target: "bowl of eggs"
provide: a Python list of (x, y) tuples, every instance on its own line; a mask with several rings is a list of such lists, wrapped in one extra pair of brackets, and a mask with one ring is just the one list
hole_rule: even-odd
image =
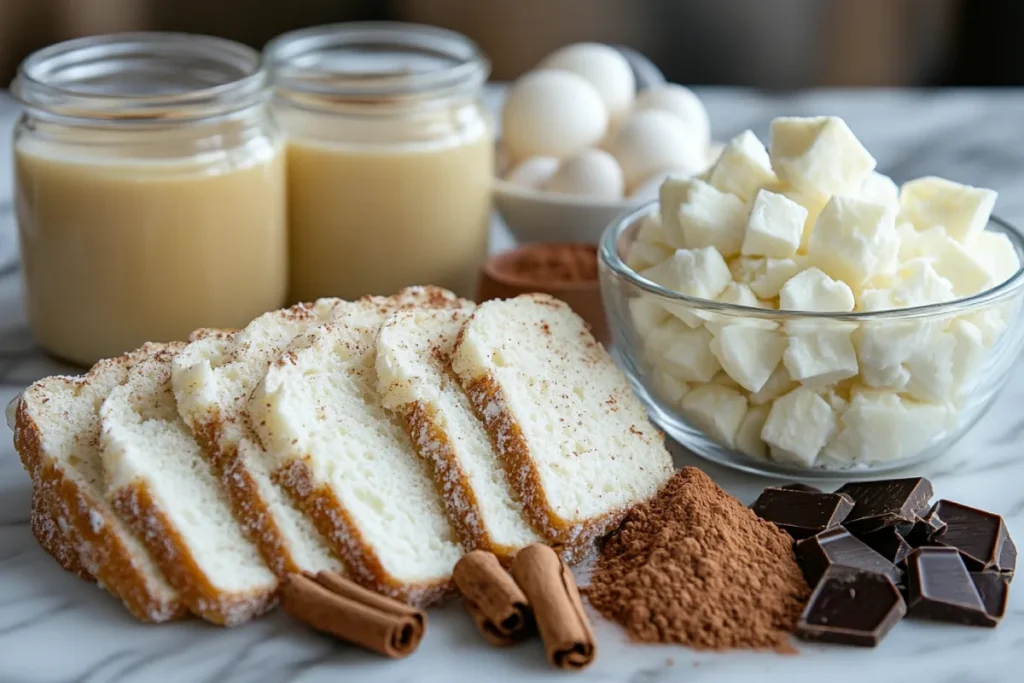
[(580, 43), (561, 48), (541, 61), (537, 68), (518, 79), (509, 91), (502, 111), (494, 194), (495, 207), (518, 242), (597, 242), (604, 227), (619, 215), (657, 197), (659, 185), (668, 176), (690, 177), (707, 169), (721, 148), (711, 144), (709, 115), (700, 99), (685, 86), (667, 83), (640, 83), (625, 53), (611, 46), (594, 43)]

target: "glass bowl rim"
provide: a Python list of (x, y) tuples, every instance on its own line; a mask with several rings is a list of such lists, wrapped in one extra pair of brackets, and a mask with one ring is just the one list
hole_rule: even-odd
[(604, 231), (599, 242), (598, 255), (600, 264), (611, 270), (616, 276), (649, 293), (668, 301), (683, 303), (697, 308), (769, 320), (801, 318), (848, 321), (911, 319), (946, 314), (956, 314), (1009, 298), (1024, 287), (1024, 236), (1010, 223), (994, 215), (990, 216), (987, 227), (994, 224), (1007, 236), (1017, 253), (1019, 265), (1015, 273), (1002, 282), (974, 295), (935, 304), (873, 311), (827, 312), (760, 308), (711, 300), (682, 294), (661, 286), (643, 277), (624, 262), (618, 252), (618, 242), (625, 230), (650, 213), (658, 204), (658, 200), (652, 200), (615, 218)]

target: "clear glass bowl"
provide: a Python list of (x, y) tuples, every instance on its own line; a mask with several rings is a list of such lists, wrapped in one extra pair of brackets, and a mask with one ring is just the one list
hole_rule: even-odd
[[(841, 314), (768, 310), (684, 296), (645, 279), (624, 262), (644, 216), (658, 209), (655, 201), (617, 219), (604, 231), (599, 248), (600, 281), (603, 301), (612, 335), (614, 355), (657, 424), (670, 436), (696, 454), (721, 465), (765, 476), (813, 479), (870, 477), (922, 463), (944, 453), (986, 413), (1009, 376), (1009, 369), (1024, 345), (1024, 324), (1021, 313), (1021, 300), (1024, 295), (1024, 268), (1019, 268), (1008, 280), (980, 294), (950, 302), (895, 310)], [(936, 404), (945, 407), (944, 419), (922, 428), (912, 444), (900, 443), (895, 453), (883, 448), (852, 461), (820, 457), (809, 467), (774, 459), (771, 454), (748, 455), (700, 426), (701, 415), (686, 415), (679, 389), (655, 378), (653, 336), (642, 332), (644, 312), (662, 316), (665, 310), (689, 325), (714, 330), (733, 324), (753, 325), (785, 332), (800, 328), (848, 330), (856, 341), (870, 336), (878, 344), (923, 344), (958, 320), (971, 321), (982, 334), (983, 344), (977, 348), (971, 368), (957, 369), (960, 378), (949, 398)], [(1024, 239), (1012, 226), (994, 216), (986, 229), (1007, 235), (1020, 263), (1024, 263)], [(815, 392), (842, 409), (844, 391), (848, 392), (857, 377), (830, 388), (815, 387)], [(750, 395), (721, 371), (710, 382), (730, 386), (750, 401)], [(845, 424), (840, 420), (830, 439), (834, 438)]]

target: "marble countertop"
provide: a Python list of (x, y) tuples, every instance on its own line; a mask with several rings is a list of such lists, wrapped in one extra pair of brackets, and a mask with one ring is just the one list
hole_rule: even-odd
[[(278, 614), (230, 631), (194, 621), (160, 626), (140, 626), (107, 594), (61, 570), (35, 543), (28, 528), (30, 485), (7, 435), (0, 445), (0, 683), (105, 682), (109, 681), (244, 683), (341, 681), (557, 680), (654, 682), (659, 681), (804, 681), (923, 680), (932, 683), (980, 683), (1013, 680), (1012, 670), (1024, 666), (1024, 591), (1017, 585), (1002, 625), (994, 630), (905, 621), (874, 651), (800, 643), (798, 656), (743, 652), (701, 653), (674, 646), (638, 646), (627, 642), (619, 628), (601, 620), (595, 622), (600, 656), (591, 668), (576, 676), (548, 670), (537, 641), (502, 651), (485, 646), (457, 605), (431, 611), (428, 634), (416, 655), (399, 662), (389, 662), (314, 635)], [(930, 173), (999, 190), (998, 215), (1024, 227), (1024, 91), (831, 91), (773, 96), (733, 90), (702, 91), (712, 118), (716, 139), (725, 139), (747, 127), (766, 140), (769, 120), (779, 114), (833, 114), (843, 116), (879, 162), (879, 169), (900, 181)], [(952, 451), (918, 471), (932, 478), (939, 495), (1003, 514), (1020, 545), (1024, 530), (1024, 364), (1018, 363), (1006, 389), (988, 414)], [(0, 402), (4, 404), (26, 385), (44, 375), (70, 370), (49, 359), (34, 346), (22, 309), (14, 222), (11, 207), (9, 132), (18, 113), (12, 102), (0, 93), (0, 260)], [(747, 503), (768, 481), (703, 463), (679, 451), (676, 464), (699, 464), (721, 485)], [(498, 231), (494, 243), (506, 244), (507, 236)]]

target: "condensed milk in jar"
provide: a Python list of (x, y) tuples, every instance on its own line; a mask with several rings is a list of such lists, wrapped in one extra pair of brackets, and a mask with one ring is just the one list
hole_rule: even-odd
[(369, 294), (387, 295), (409, 285), (439, 285), (469, 298), (473, 293), (478, 269), (486, 253), (493, 157), (493, 130), (480, 99), (490, 65), (471, 40), (448, 30), (402, 23), (349, 23), (295, 31), (272, 40), (264, 52), (274, 91), (273, 110), (288, 139), (288, 190), (290, 245), (290, 298), (294, 303), (329, 296), (352, 299)]
[(237, 43), (212, 37), (166, 33), (138, 33), (84, 38), (50, 46), (30, 56), (21, 66), (11, 90), (26, 108), (14, 139), (16, 202), (28, 317), (37, 340), (51, 353), (82, 366), (131, 350), (148, 341), (184, 340), (196, 328), (236, 328), (285, 302), (287, 283), (286, 189), (283, 139), (268, 110), (269, 90), (258, 52)]

